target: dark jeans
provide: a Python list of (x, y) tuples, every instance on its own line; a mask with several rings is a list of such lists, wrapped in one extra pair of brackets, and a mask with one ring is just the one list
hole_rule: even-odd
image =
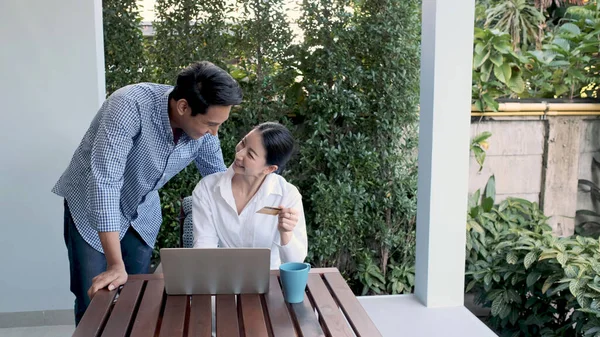
[[(70, 268), (70, 290), (76, 296), (74, 309), (75, 313), (75, 323), (78, 325), (86, 310), (90, 302), (87, 292), (91, 286), (93, 278), (106, 270), (106, 262), (105, 255), (97, 251), (84, 240), (76, 228), (66, 201), (64, 202), (64, 238), (68, 253)], [(152, 248), (148, 246), (134, 229), (130, 227), (120, 243), (122, 255), (127, 273), (132, 274), (148, 273), (152, 251)]]

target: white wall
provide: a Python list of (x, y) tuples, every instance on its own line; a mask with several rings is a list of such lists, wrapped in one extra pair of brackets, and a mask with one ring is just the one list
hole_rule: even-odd
[(104, 97), (104, 82), (101, 1), (61, 0), (2, 0), (0, 4), (0, 247), (0, 312), (16, 312), (73, 308), (73, 297), (69, 290), (68, 261), (63, 239), (63, 216), (62, 199), (49, 192), (65, 168)]

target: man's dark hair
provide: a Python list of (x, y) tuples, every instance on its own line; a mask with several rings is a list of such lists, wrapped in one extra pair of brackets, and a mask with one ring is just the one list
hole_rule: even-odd
[(262, 136), (262, 143), (266, 150), (266, 161), (268, 165), (277, 165), (279, 168), (274, 172), (279, 174), (283, 171), (286, 164), (292, 155), (294, 148), (294, 139), (292, 133), (284, 126), (278, 123), (272, 122), (267, 122), (258, 125), (255, 129), (261, 132)]
[(186, 99), (192, 111), (192, 116), (199, 114), (205, 114), (209, 106), (217, 105), (224, 106), (237, 105), (241, 103), (243, 96), (242, 91), (238, 83), (224, 70), (210, 62), (206, 61), (201, 61), (192, 64), (181, 71), (177, 78), (176, 84), (169, 97), (175, 100)]

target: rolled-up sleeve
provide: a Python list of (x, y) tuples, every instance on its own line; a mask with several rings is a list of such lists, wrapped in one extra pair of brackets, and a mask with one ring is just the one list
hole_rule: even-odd
[(90, 225), (99, 232), (113, 232), (120, 231), (120, 223), (121, 219), (120, 202), (121, 190), (123, 183), (123, 176), (125, 169), (128, 155), (133, 145), (133, 139), (140, 130), (139, 110), (135, 102), (127, 98), (118, 95), (110, 96), (101, 108), (105, 110), (101, 115), (96, 135), (91, 148), (91, 176), (87, 187), (90, 204)]
[(227, 169), (224, 163), (224, 161), (220, 141), (218, 137), (207, 133), (203, 138), (203, 141), (195, 160), (196, 166), (203, 177), (207, 176), (214, 173), (225, 171)]
[(194, 237), (193, 246), (195, 248), (216, 248), (219, 241), (212, 215), (208, 199), (209, 197), (207, 189), (202, 179), (197, 185), (193, 192), (192, 197), (193, 237)]
[(274, 244), (278, 248), (280, 255), (281, 263), (292, 262), (303, 262), (307, 255), (308, 247), (306, 225), (304, 211), (302, 201), (302, 197), (298, 190), (294, 187), (289, 190), (289, 196), (284, 199), (283, 204), (284, 207), (295, 209), (299, 211), (299, 217), (298, 222), (294, 228), (291, 240), (285, 245), (280, 245), (280, 234), (277, 232)]

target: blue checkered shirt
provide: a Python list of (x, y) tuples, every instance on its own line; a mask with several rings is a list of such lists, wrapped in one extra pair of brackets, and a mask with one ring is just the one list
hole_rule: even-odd
[(184, 133), (175, 145), (168, 113), (168, 96), (173, 87), (165, 85), (142, 83), (121, 88), (111, 95), (100, 108), (66, 170), (51, 191), (66, 199), (77, 229), (86, 242), (98, 251), (103, 252), (98, 232), (120, 232), (121, 240), (129, 227), (133, 227), (150, 247), (154, 246), (162, 221), (162, 217), (158, 190), (193, 160), (203, 176), (226, 170), (218, 137), (208, 134), (197, 140), (193, 140)]

